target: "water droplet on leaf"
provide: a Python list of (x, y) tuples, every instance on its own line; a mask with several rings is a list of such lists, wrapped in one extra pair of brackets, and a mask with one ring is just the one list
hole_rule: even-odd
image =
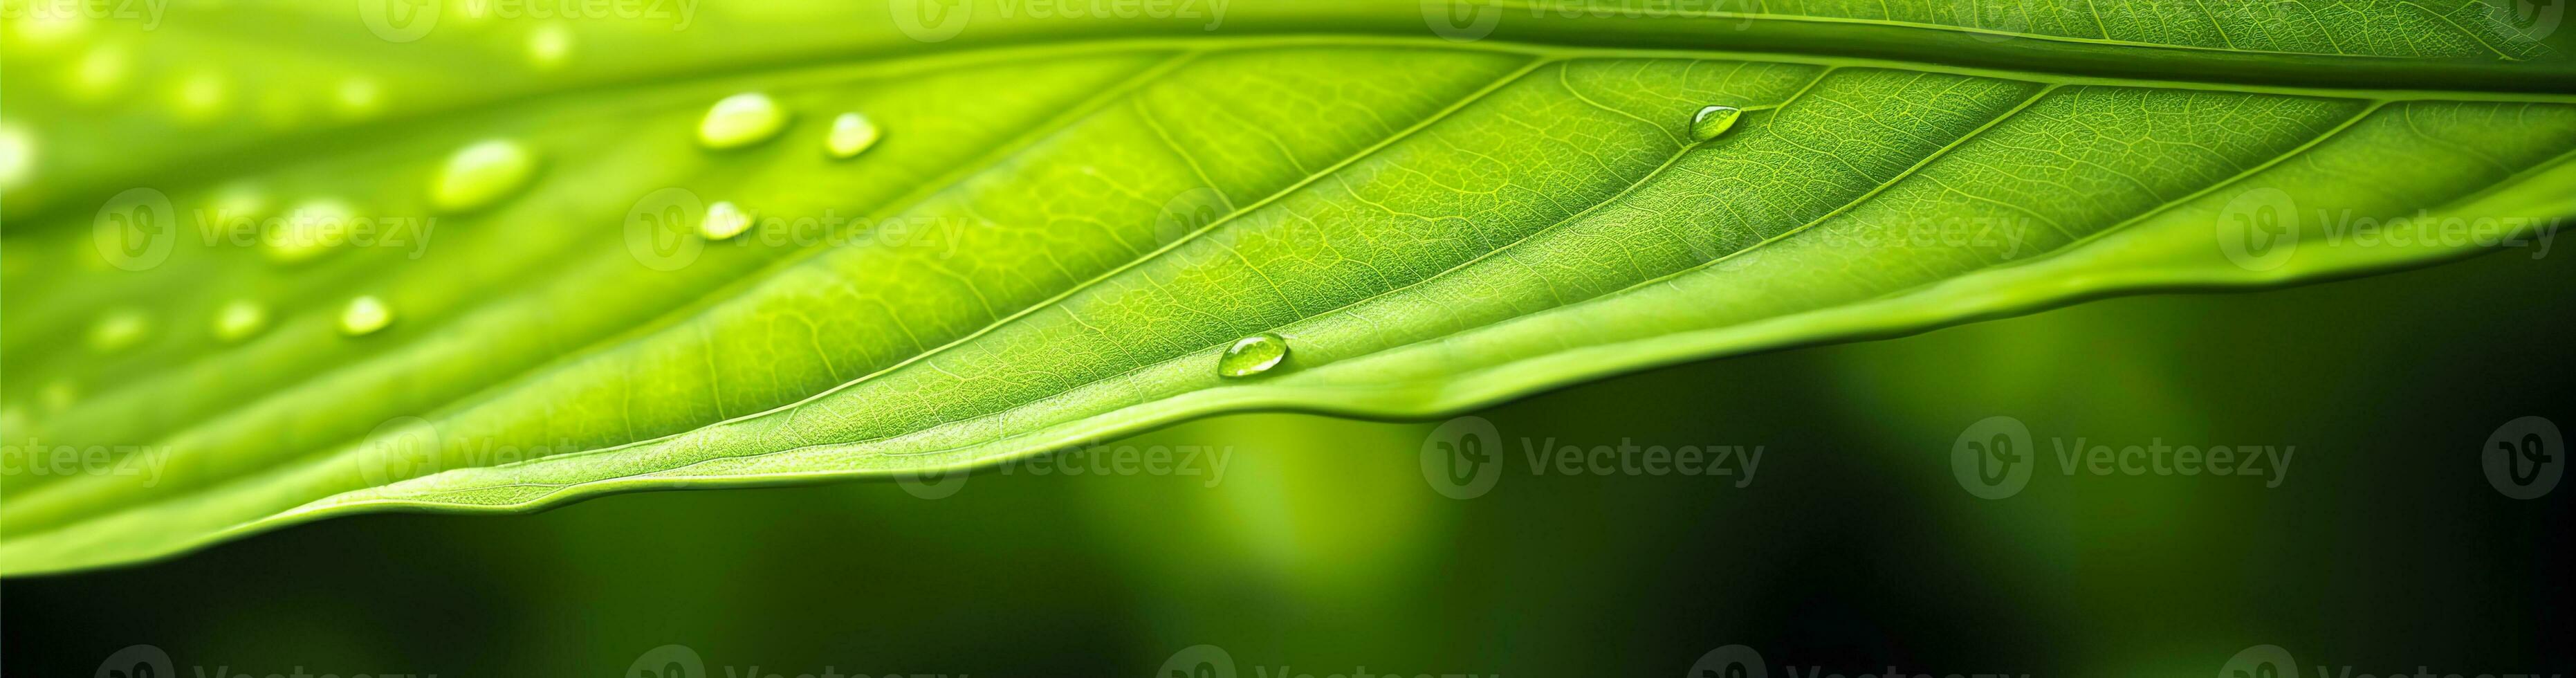
[(132, 309), (119, 309), (104, 314), (93, 326), (89, 334), (89, 341), (92, 348), (99, 353), (111, 353), (123, 350), (141, 343), (148, 335), (151, 328), (150, 318), (141, 311)]
[(573, 47), (573, 35), (562, 23), (547, 23), (532, 29), (527, 42), (528, 57), (532, 65), (542, 69), (551, 69), (564, 63)]
[(308, 261), (330, 252), (346, 241), (355, 210), (346, 204), (332, 199), (316, 199), (297, 205), (279, 218), (270, 221), (264, 237), (267, 254), (272, 261), (282, 264), (295, 264)]
[(1283, 361), (1289, 351), (1285, 339), (1269, 332), (1245, 337), (1236, 341), (1225, 350), (1218, 363), (1218, 372), (1221, 377), (1238, 378), (1259, 374), (1274, 368)]
[(213, 330), (216, 337), (223, 342), (238, 342), (257, 334), (265, 328), (268, 318), (266, 308), (256, 302), (248, 300), (233, 300), (219, 309), (214, 320)]
[(1737, 122), (1743, 112), (1739, 109), (1731, 106), (1712, 105), (1700, 109), (1694, 117), (1690, 126), (1690, 137), (1695, 142), (1703, 142), (1724, 134)]
[(84, 54), (74, 66), (66, 82), (75, 97), (85, 100), (95, 101), (113, 93), (124, 84), (130, 69), (130, 51), (121, 43), (110, 42), (97, 45)]
[(351, 77), (341, 81), (336, 89), (334, 98), (342, 113), (351, 117), (362, 117), (374, 114), (380, 105), (382, 97), (381, 87), (373, 79), (362, 77)]
[(787, 113), (776, 100), (764, 93), (750, 92), (726, 97), (712, 106), (700, 123), (698, 134), (700, 144), (711, 149), (727, 149), (740, 147), (764, 141), (776, 135), (785, 125)]
[(377, 297), (370, 295), (353, 298), (342, 311), (339, 321), (339, 331), (349, 336), (362, 336), (381, 330), (393, 321), (393, 312), (387, 304)]
[(724, 240), (740, 234), (747, 230), (752, 222), (751, 216), (729, 201), (720, 201), (709, 205), (698, 230), (702, 236), (709, 240)]
[(433, 205), (442, 211), (461, 212), (485, 207), (513, 194), (533, 175), (537, 162), (534, 154), (527, 147), (514, 141), (494, 139), (468, 145), (449, 156), (433, 183), (431, 193)]
[(881, 136), (881, 129), (864, 115), (856, 112), (846, 112), (835, 119), (827, 139), (827, 150), (833, 157), (846, 159), (863, 153), (875, 144)]
[(0, 123), (0, 189), (14, 189), (33, 176), (37, 147), (35, 136), (24, 127), (15, 123)]

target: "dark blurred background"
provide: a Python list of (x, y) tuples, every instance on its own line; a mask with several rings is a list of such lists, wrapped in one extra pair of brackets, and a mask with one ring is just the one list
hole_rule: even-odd
[[(948, 496), (895, 483), (631, 494), (520, 517), (373, 515), (300, 526), (141, 567), (0, 582), (0, 674), (103, 677), (102, 660), (133, 644), (163, 649), (181, 675), (630, 676), (648, 650), (684, 644), (711, 677), (798, 675), (1157, 676), (1184, 647), (1215, 645), (1242, 676), (1471, 674), (1533, 676), (1684, 675), (1712, 648), (1742, 643), (1782, 673), (2083, 676), (2212, 675), (2249, 646), (2279, 645), (2312, 675), (2576, 673), (2570, 614), (2570, 486), (2531, 501), (2506, 498), (2481, 473), (2479, 448), (2506, 421), (2531, 414), (2576, 426), (2569, 333), (2576, 323), (2576, 257), (2515, 250), (2433, 269), (2261, 293), (2123, 298), (1897, 339), (1702, 362), (1582, 385), (1483, 410), (1504, 439), (1502, 475), (1485, 495), (1457, 500), (1436, 493), (1422, 470), (1425, 438), (1440, 422), (1361, 422), (1282, 413), (1210, 418), (1106, 445), (1230, 448), (1223, 475), (1078, 475), (978, 472)], [(2296, 446), (2280, 478), (2062, 475), (2050, 447), (2082, 438), (2092, 444)], [(1554, 445), (1761, 445), (1752, 478), (1532, 473), (1524, 447)], [(1998, 501), (1972, 497), (1950, 470), (1951, 447), (1970, 424), (2000, 414), (2027, 424), (2041, 460), (2025, 489)]]

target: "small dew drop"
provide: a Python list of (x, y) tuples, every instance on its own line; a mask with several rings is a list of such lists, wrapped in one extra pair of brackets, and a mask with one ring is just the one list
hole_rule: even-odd
[(14, 189), (24, 184), (34, 174), (37, 146), (34, 134), (16, 122), (0, 122), (0, 190)]
[(233, 300), (219, 309), (214, 319), (213, 332), (218, 339), (228, 343), (241, 341), (256, 335), (266, 328), (269, 316), (265, 307), (256, 302), (248, 300)]
[(725, 240), (745, 232), (752, 223), (752, 217), (730, 201), (719, 201), (708, 206), (699, 228), (699, 234), (709, 240)]
[(547, 23), (532, 29), (528, 36), (526, 48), (531, 65), (541, 69), (551, 69), (563, 65), (573, 48), (574, 40), (568, 28), (560, 23)]
[(100, 353), (113, 353), (130, 348), (142, 342), (149, 334), (151, 327), (150, 317), (141, 311), (132, 309), (119, 309), (103, 314), (92, 327), (88, 339), (93, 350)]
[(431, 200), (437, 209), (447, 212), (463, 212), (486, 207), (517, 192), (533, 174), (537, 164), (536, 155), (525, 146), (512, 140), (494, 139), (471, 144), (453, 153), (441, 168), (431, 187)]
[(363, 117), (375, 114), (382, 104), (382, 88), (374, 79), (363, 77), (351, 77), (343, 80), (338, 84), (334, 92), (334, 100), (342, 114), (351, 117)]
[(347, 336), (363, 336), (381, 330), (393, 321), (393, 312), (387, 304), (377, 297), (370, 295), (353, 298), (342, 311), (339, 321), (339, 330)]
[(124, 44), (111, 42), (94, 46), (75, 63), (65, 83), (75, 97), (93, 101), (106, 97), (122, 86), (131, 70), (130, 52)]
[(871, 119), (860, 113), (847, 111), (835, 119), (827, 139), (827, 150), (832, 157), (843, 159), (854, 157), (866, 151), (878, 141), (882, 134), (881, 130)]
[(172, 92), (173, 103), (181, 116), (193, 122), (204, 122), (222, 114), (230, 102), (231, 84), (223, 74), (211, 71), (199, 71), (183, 78)]
[(1690, 126), (1690, 136), (1694, 142), (1703, 142), (1717, 137), (1730, 130), (1742, 115), (1741, 109), (1729, 106), (1712, 105), (1700, 109), (1694, 117)]
[(209, 199), (212, 210), (210, 215), (214, 220), (228, 228), (238, 220), (245, 219), (255, 220), (265, 216), (269, 205), (269, 196), (258, 185), (246, 182), (233, 182), (217, 188)]
[(1240, 378), (1260, 374), (1273, 369), (1283, 361), (1289, 351), (1285, 339), (1273, 333), (1262, 333), (1238, 339), (1224, 351), (1218, 363), (1219, 376), (1230, 378)]
[(297, 264), (309, 261), (332, 251), (347, 240), (355, 209), (337, 199), (314, 199), (297, 205), (279, 218), (271, 220), (263, 236), (266, 253), (273, 262), (281, 264)]
[(698, 137), (701, 144), (710, 149), (730, 149), (758, 143), (774, 136), (784, 128), (788, 113), (776, 100), (764, 93), (750, 92), (730, 96), (716, 102), (709, 110), (699, 125)]

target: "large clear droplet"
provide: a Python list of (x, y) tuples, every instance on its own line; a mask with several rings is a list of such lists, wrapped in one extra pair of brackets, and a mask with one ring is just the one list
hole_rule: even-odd
[(517, 192), (533, 174), (537, 163), (536, 155), (523, 145), (512, 140), (492, 139), (468, 145), (449, 156), (431, 185), (431, 200), (437, 209), (448, 212), (462, 212), (483, 208)]
[(384, 301), (377, 297), (370, 295), (354, 298), (344, 307), (339, 320), (339, 331), (349, 336), (362, 336), (382, 330), (393, 321), (393, 311)]
[(267, 254), (272, 261), (282, 264), (295, 264), (305, 262), (331, 252), (347, 240), (356, 210), (345, 203), (332, 199), (316, 199), (299, 204), (280, 217), (273, 219), (263, 236)]
[(1732, 128), (1741, 116), (1742, 110), (1735, 107), (1718, 105), (1713, 105), (1701, 108), (1694, 117), (1690, 126), (1690, 136), (1694, 142), (1703, 142), (1720, 136)]
[(764, 93), (750, 92), (726, 97), (712, 106), (702, 120), (698, 132), (700, 144), (711, 149), (725, 149), (741, 147), (767, 140), (783, 129), (788, 114), (776, 100)]
[(1272, 333), (1262, 333), (1241, 338), (1229, 346), (1222, 355), (1218, 363), (1219, 376), (1230, 378), (1240, 378), (1263, 373), (1274, 368), (1282, 362), (1288, 353), (1288, 346), (1284, 338)]
[(832, 157), (845, 159), (859, 155), (874, 145), (882, 135), (881, 129), (865, 115), (855, 112), (842, 113), (835, 119), (827, 139), (827, 150)]
[(752, 222), (752, 216), (729, 201), (719, 201), (708, 206), (705, 214), (700, 223), (699, 233), (708, 240), (723, 240), (733, 237), (747, 231)]

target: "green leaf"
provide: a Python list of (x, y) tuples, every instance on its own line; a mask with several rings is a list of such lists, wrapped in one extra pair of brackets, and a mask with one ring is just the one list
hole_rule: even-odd
[[(1257, 4), (1244, 0), (1215, 29), (1170, 14), (1123, 22), (1036, 16), (1027, 5), (978, 4), (961, 37), (903, 55), (900, 14), (856, 16), (794, 5), (702, 20), (679, 56), (611, 20), (574, 22), (565, 64), (492, 64), (485, 39), (544, 23), (495, 19), (415, 42), (372, 44), (364, 23), (314, 21), (308, 47), (214, 60), (214, 69), (292, 58), (262, 76), (297, 88), (384, 68), (409, 112), (263, 129), (256, 88), (213, 112), (145, 95), (92, 102), (12, 87), (5, 116), (42, 120), (33, 206), (7, 210), (0, 432), (16, 452), (0, 484), (0, 572), (20, 575), (132, 562), (318, 517), (368, 510), (520, 511), (618, 491), (816, 481), (961, 469), (1212, 413), (1259, 408), (1402, 417), (1452, 412), (1587, 378), (1720, 355), (1913, 332), (2119, 293), (2275, 285), (2419, 266), (2494, 250), (2537, 257), (2576, 202), (2576, 113), (2562, 43), (2475, 21), (2484, 3), (2311, 3), (2308, 18), (2158, 15), (2173, 3), (1982, 3), (2030, 13), (2004, 28), (1901, 3), (1776, 2), (1737, 12), (1514, 5)], [(700, 120), (719, 98), (766, 92), (788, 115), (776, 138), (724, 151), (699, 146)], [(371, 229), (336, 246), (281, 249), (258, 240), (295, 216), (346, 215)], [(245, 19), (238, 9), (194, 28), (173, 22), (137, 50), (199, 49)], [(1262, 332), (1285, 339), (1278, 364), (1221, 377), (1221, 353)], [(862, 113), (884, 137), (852, 159), (824, 150), (840, 114)], [(720, 202), (749, 214), (748, 231), (719, 241), (695, 234)], [(60, 131), (67, 110), (132, 122), (136, 136)], [(1702, 141), (1690, 124), (1709, 105), (1742, 110), (1732, 128)], [(62, 68), (74, 47), (19, 44), (10, 56)], [(382, 324), (349, 317), (358, 298), (381, 302)], [(451, 157), (484, 173), (440, 178)]]

